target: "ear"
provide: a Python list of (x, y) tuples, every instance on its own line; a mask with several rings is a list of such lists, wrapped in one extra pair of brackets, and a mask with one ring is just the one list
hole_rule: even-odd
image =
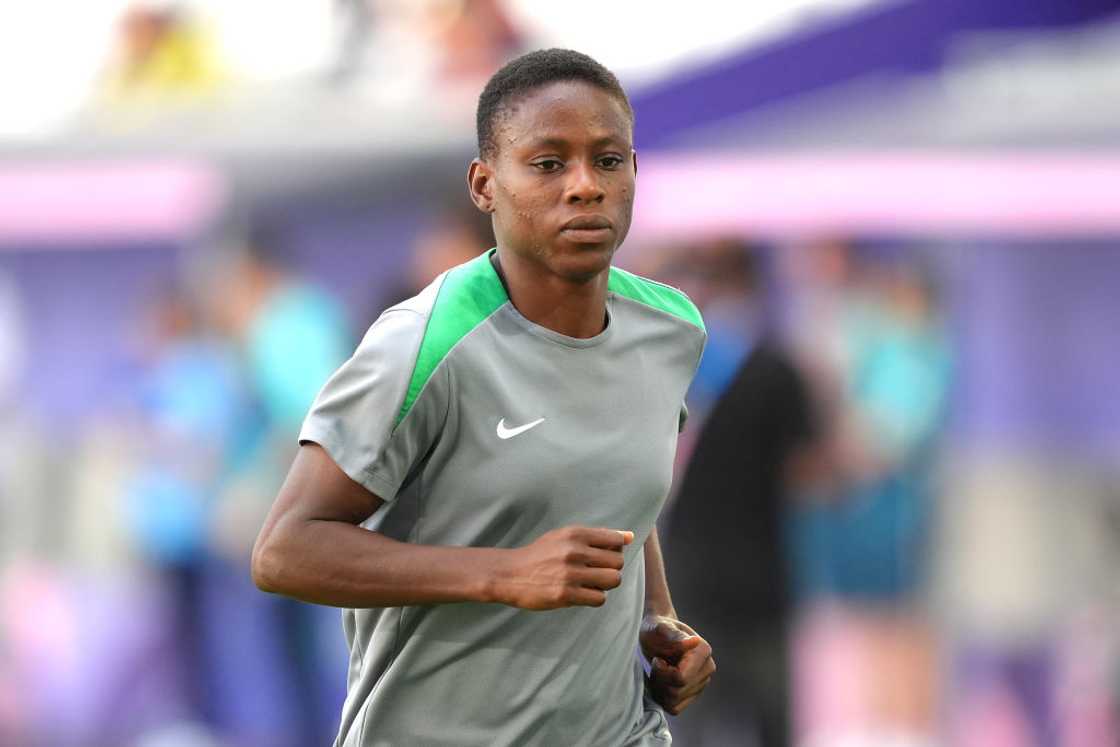
[(631, 153), (632, 157), (634, 173), (636, 176), (638, 169), (638, 159), (637, 155), (636, 150), (632, 149)]
[(494, 212), (493, 199), (493, 171), (489, 164), (478, 158), (474, 158), (471, 163), (468, 172), (468, 189), (472, 200), (478, 209), (486, 213)]

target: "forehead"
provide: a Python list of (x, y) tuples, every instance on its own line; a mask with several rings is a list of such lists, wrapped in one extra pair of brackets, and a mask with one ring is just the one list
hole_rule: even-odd
[(495, 124), (494, 135), (499, 149), (528, 145), (543, 140), (563, 141), (575, 144), (612, 139), (629, 146), (632, 138), (632, 121), (623, 104), (615, 95), (594, 85), (581, 81), (561, 81), (538, 87), (516, 98), (504, 107)]

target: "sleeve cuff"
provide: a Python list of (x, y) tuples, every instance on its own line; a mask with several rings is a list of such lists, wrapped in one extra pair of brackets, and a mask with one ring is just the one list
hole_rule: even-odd
[(371, 468), (353, 465), (345, 458), (343, 447), (329, 430), (306, 423), (299, 435), (299, 444), (315, 443), (322, 447), (339, 468), (349, 477), (386, 503), (391, 503), (395, 498), (400, 487), (399, 482)]

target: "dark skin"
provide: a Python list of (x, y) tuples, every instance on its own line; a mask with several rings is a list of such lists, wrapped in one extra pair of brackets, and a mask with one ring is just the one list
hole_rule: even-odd
[[(427, 546), (400, 542), (357, 526), (381, 507), (384, 501), (347, 476), (318, 444), (302, 445), (258, 538), (251, 558), (253, 578), (259, 588), (314, 603), (359, 608), (461, 602), (492, 602), (533, 610), (602, 605), (608, 592), (622, 583), (623, 547), (633, 541), (633, 531), (601, 527), (561, 527), (548, 532), (533, 542), (516, 549)], [(590, 338), (605, 329), (608, 273), (612, 256), (630, 228), (637, 160), (632, 145), (632, 121), (621, 103), (607, 92), (581, 82), (559, 82), (540, 87), (515, 101), (496, 126), (497, 151), (471, 163), (467, 181), (474, 204), (493, 216), (499, 269), (514, 306), (529, 320), (567, 336)], [(709, 644), (676, 617), (666, 581), (655, 527), (643, 546), (646, 568), (646, 610), (639, 641), (652, 666), (648, 684), (654, 698), (673, 715), (682, 712), (708, 684), (715, 665)]]

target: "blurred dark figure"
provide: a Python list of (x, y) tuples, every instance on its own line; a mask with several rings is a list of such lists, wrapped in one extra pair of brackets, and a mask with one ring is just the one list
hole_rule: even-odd
[(739, 269), (743, 281), (742, 316), (755, 327), (745, 338), (751, 343), (745, 358), (712, 408), (700, 434), (668, 520), (666, 563), (677, 609), (701, 629), (721, 655), (715, 683), (672, 728), (684, 747), (746, 745), (781, 747), (790, 743), (787, 626), (791, 604), (783, 544), (782, 518), (789, 474), (809, 445), (813, 431), (810, 402), (804, 382), (785, 351), (761, 328), (764, 289), (754, 250), (740, 246)]
[(448, 198), (434, 221), (423, 228), (413, 244), (405, 276), (369, 314), (369, 324), (378, 318), (385, 308), (415, 296), (443, 272), (473, 258), (496, 245), (490, 215), (481, 212), (456, 192), (456, 199)]

